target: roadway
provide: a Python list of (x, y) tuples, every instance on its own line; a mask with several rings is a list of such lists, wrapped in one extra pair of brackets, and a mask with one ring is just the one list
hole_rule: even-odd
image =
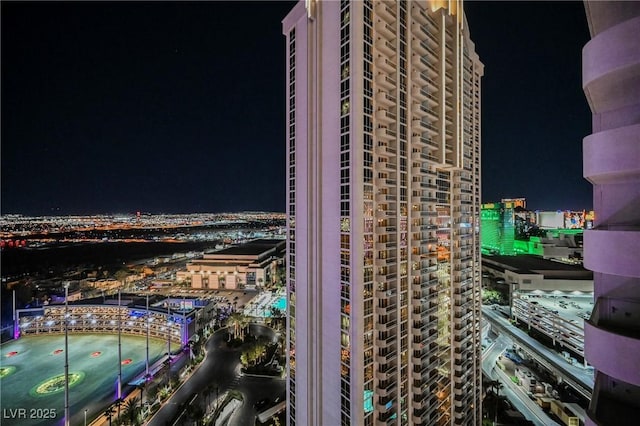
[(518, 411), (522, 413), (527, 419), (531, 421), (537, 426), (546, 426), (557, 425), (557, 423), (553, 422), (540, 407), (529, 398), (520, 386), (516, 385), (500, 368), (496, 368), (496, 360), (502, 354), (504, 350), (512, 346), (512, 341), (504, 335), (500, 335), (483, 353), (482, 358), (482, 369), (486, 376), (493, 380), (497, 380), (503, 384), (501, 391)]
[[(207, 352), (206, 357), (198, 368), (161, 407), (149, 421), (147, 426), (190, 425), (194, 422), (188, 418), (188, 406), (198, 404), (205, 406), (203, 392), (209, 385), (213, 386), (214, 391), (209, 400), (214, 401), (217, 397), (216, 393), (221, 395), (228, 390), (236, 390), (242, 393), (244, 398), (243, 404), (235, 412), (229, 420), (229, 424), (236, 425), (254, 424), (257, 413), (254, 407), (254, 403), (264, 398), (273, 398), (277, 396), (284, 396), (286, 392), (286, 379), (243, 376), (240, 371), (240, 356), (241, 350), (237, 348), (228, 348), (223, 339), (226, 329), (220, 329), (206, 343)], [(249, 331), (254, 335), (265, 335), (271, 338), (275, 338), (275, 332), (271, 329), (262, 325), (252, 324)]]
[(512, 324), (498, 312), (483, 306), (482, 311), (483, 316), (494, 328), (497, 333), (505, 334), (513, 340), (524, 349), (532, 354), (537, 362), (541, 365), (554, 373), (564, 381), (571, 386), (586, 399), (590, 399), (594, 384), (593, 373), (589, 370), (569, 364), (562, 356), (548, 348)]

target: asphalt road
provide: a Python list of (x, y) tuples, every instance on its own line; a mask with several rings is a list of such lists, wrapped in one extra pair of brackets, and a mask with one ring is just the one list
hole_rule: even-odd
[[(286, 389), (286, 379), (243, 376), (240, 372), (240, 349), (228, 349), (223, 339), (226, 330), (222, 329), (215, 333), (206, 343), (207, 356), (195, 373), (186, 381), (160, 409), (147, 424), (148, 426), (189, 425), (194, 424), (183, 411), (188, 404), (204, 404), (204, 396), (203, 391), (210, 385), (217, 389), (220, 396), (227, 390), (236, 390), (242, 393), (244, 397), (243, 405), (236, 411), (229, 421), (229, 425), (247, 425), (255, 423), (256, 411), (253, 406), (255, 402), (267, 397), (272, 400), (277, 396), (284, 396)], [(265, 326), (252, 324), (249, 329), (253, 335), (265, 335), (271, 338), (275, 338), (275, 331)], [(217, 397), (214, 389), (214, 394), (208, 398), (210, 403)], [(182, 413), (182, 418), (177, 417)]]
[[(593, 372), (577, 366), (571, 365), (559, 354), (549, 349), (541, 343), (531, 337), (523, 331), (512, 325), (503, 317), (495, 311), (483, 306), (482, 311), (483, 316), (493, 324), (500, 326), (503, 329), (512, 337), (526, 343), (523, 349), (530, 352), (532, 350), (537, 353), (531, 355), (543, 365), (548, 364), (566, 381), (573, 386), (572, 381), (588, 392), (592, 391), (594, 385)], [(500, 332), (499, 328), (495, 328), (496, 332)]]
[(506, 348), (510, 348), (513, 343), (509, 338), (503, 335), (499, 335), (492, 345), (484, 351), (482, 358), (482, 369), (489, 378), (493, 380), (499, 380), (504, 386), (500, 393), (505, 395), (515, 408), (523, 414), (527, 419), (531, 421), (537, 426), (548, 426), (557, 424), (550, 419), (539, 406), (529, 399), (527, 395), (516, 385), (511, 381), (509, 377), (497, 367), (495, 363), (499, 355), (503, 353)]

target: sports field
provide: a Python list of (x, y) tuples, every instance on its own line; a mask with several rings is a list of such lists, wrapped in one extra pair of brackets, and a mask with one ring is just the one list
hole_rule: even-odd
[[(62, 425), (64, 421), (64, 368), (65, 364), (64, 347), (64, 334), (43, 336), (27, 336), (2, 345), (0, 360), (0, 380), (1, 402), (0, 425), (38, 426)], [(69, 334), (69, 371), (70, 381), (69, 402), (71, 417), (71, 425), (82, 425), (84, 421), (84, 410), (88, 409), (87, 416), (88, 422), (103, 412), (105, 407), (115, 399), (118, 370), (118, 335), (98, 334)], [(122, 335), (122, 376), (124, 385), (145, 370), (146, 341), (144, 337)], [(165, 341), (151, 339), (149, 343), (150, 364), (166, 354), (167, 346)]]

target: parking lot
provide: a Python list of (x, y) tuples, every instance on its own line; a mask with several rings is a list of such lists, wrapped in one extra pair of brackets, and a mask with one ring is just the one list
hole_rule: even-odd
[[(580, 357), (584, 357), (584, 321), (589, 318), (593, 304), (591, 296), (582, 295), (536, 294), (517, 294), (513, 301), (513, 315), (520, 323), (525, 324), (528, 328), (536, 330), (549, 337), (554, 345), (558, 344), (562, 348), (569, 350)], [(570, 360), (571, 356), (568, 352), (562, 354)]]
[(520, 299), (529, 301), (529, 303), (536, 304), (558, 315), (562, 318), (577, 325), (583, 329), (584, 320), (588, 319), (593, 308), (593, 295), (579, 295), (539, 294), (529, 293), (519, 295)]

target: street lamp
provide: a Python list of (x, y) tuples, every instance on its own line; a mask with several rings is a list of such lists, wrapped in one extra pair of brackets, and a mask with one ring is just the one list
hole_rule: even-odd
[(167, 313), (168, 311), (167, 318), (167, 325), (168, 329), (167, 336), (168, 336), (167, 341), (167, 354), (169, 362), (170, 364), (171, 360), (171, 325), (172, 325), (170, 320), (171, 316), (171, 307), (170, 303), (171, 303), (170, 297), (167, 302)]
[(145, 374), (145, 378), (148, 378), (150, 374), (149, 369), (149, 343), (150, 333), (149, 326), (150, 328), (149, 319), (150, 319), (149, 314), (149, 294), (147, 294), (146, 297), (146, 315), (145, 319), (146, 325), (146, 351)]
[(119, 287), (118, 292), (118, 367), (117, 390), (117, 399), (121, 399), (122, 395), (122, 363), (121, 340), (121, 291)]
[(65, 349), (64, 347), (65, 359), (64, 371), (65, 377), (65, 418), (64, 422), (65, 426), (70, 426), (69, 394), (69, 380), (68, 347), (68, 295), (69, 285), (68, 283), (64, 285), (65, 291), (64, 331), (65, 335)]
[(84, 410), (84, 426), (88, 425), (87, 424), (87, 411), (89, 410), (85, 409)]

